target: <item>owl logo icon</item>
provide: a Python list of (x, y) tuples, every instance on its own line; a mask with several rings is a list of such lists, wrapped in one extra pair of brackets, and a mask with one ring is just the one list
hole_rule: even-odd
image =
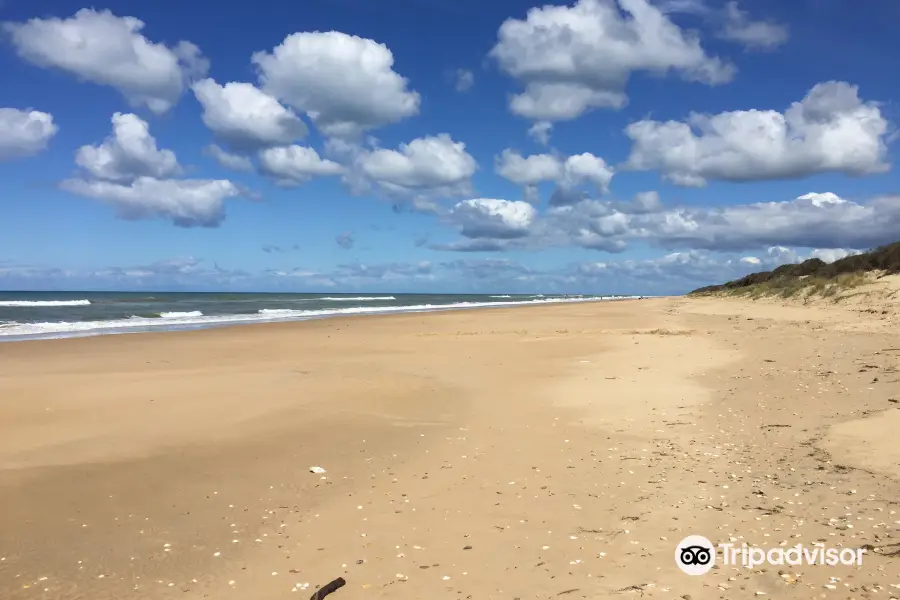
[(715, 548), (711, 541), (702, 536), (692, 535), (685, 538), (677, 545), (675, 555), (675, 560), (678, 567), (685, 573), (689, 575), (702, 575), (707, 573), (711, 570), (715, 563)]

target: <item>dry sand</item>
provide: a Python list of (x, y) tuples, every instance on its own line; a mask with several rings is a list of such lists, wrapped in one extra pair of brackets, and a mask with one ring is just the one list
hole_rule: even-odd
[[(892, 321), (838, 308), (790, 307), (736, 300), (677, 298), (342, 319), (173, 333), (0, 344), (0, 598), (84, 599), (195, 598), (254, 600), (308, 598), (317, 587), (341, 575), (348, 584), (328, 599), (737, 598), (900, 598), (900, 383), (900, 341)], [(674, 565), (675, 545), (688, 533), (770, 547), (801, 543), (869, 549), (861, 567), (718, 567), (705, 576), (689, 577)]]

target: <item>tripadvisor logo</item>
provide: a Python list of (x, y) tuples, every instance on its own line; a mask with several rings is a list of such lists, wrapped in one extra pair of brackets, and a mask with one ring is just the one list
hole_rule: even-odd
[(685, 538), (677, 545), (675, 553), (676, 564), (684, 572), (690, 575), (703, 575), (713, 568), (718, 558), (723, 565), (742, 566), (749, 569), (763, 564), (796, 566), (801, 565), (813, 566), (860, 565), (866, 548), (831, 548), (820, 545), (807, 547), (800, 544), (790, 547), (763, 548), (746, 544), (723, 543), (716, 546), (703, 536), (692, 535)]
[(715, 566), (716, 556), (715, 547), (707, 538), (697, 535), (692, 535), (683, 539), (676, 548), (675, 555), (676, 563), (682, 571), (689, 575), (704, 575)]

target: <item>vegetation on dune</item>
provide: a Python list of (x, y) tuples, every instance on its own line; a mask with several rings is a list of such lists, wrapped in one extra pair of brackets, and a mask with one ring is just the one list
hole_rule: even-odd
[(753, 298), (776, 295), (786, 298), (794, 297), (800, 294), (833, 297), (842, 292), (870, 282), (873, 274), (883, 275), (900, 273), (900, 241), (860, 254), (846, 257), (829, 264), (815, 257), (798, 264), (782, 265), (771, 271), (753, 273), (742, 278), (719, 285), (708, 286), (692, 291), (689, 295), (741, 295)]

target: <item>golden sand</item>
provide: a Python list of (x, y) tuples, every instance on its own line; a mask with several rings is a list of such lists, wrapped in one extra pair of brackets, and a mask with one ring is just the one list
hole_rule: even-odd
[[(339, 319), (170, 333), (0, 344), (0, 598), (270, 600), (306, 597), (337, 576), (348, 582), (329, 599), (732, 598), (900, 598), (900, 447), (897, 437), (900, 391), (897, 331), (859, 313), (728, 300), (677, 298)], [(869, 549), (862, 566), (717, 567), (705, 576), (689, 577), (674, 565), (675, 545), (688, 534), (773, 547), (798, 543)]]

